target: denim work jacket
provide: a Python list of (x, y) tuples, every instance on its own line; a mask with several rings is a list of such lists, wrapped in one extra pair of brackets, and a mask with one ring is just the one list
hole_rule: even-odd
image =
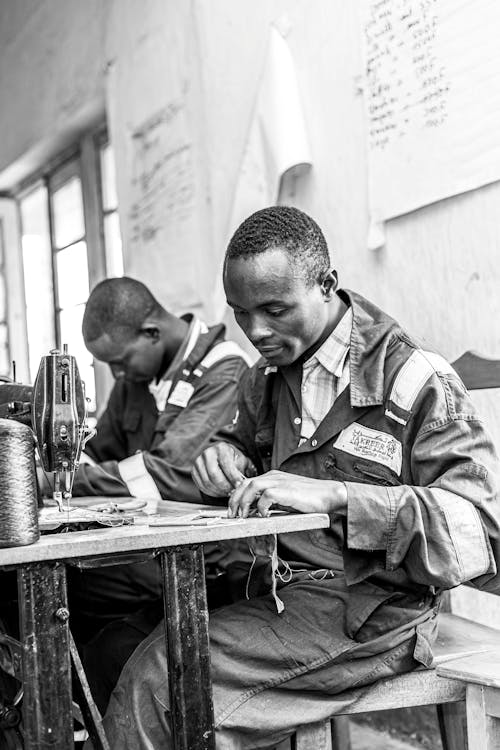
[(279, 556), (291, 564), (321, 568), (337, 568), (341, 559), (347, 585), (358, 591), (373, 587), (384, 592), (401, 592), (424, 598), (472, 579), (482, 581), (497, 572), (488, 535), (497, 537), (500, 523), (499, 462), (494, 448), (459, 377), (442, 357), (419, 347), (396, 322), (360, 295), (345, 290), (338, 293), (354, 309), (350, 353), (350, 386), (343, 391), (312, 437), (299, 447), (301, 407), (301, 365), (296, 363), (283, 368), (269, 367), (261, 360), (246, 374), (240, 390), (238, 420), (221, 438), (234, 444), (253, 460), (260, 473), (275, 469), (311, 477), (345, 482), (347, 490), (347, 517), (332, 515), (330, 529), (281, 535), (279, 539)]
[[(159, 499), (193, 502), (201, 502), (200, 494), (191, 477), (194, 460), (211, 441), (218, 439), (218, 430), (233, 419), (236, 411), (238, 383), (248, 367), (245, 354), (235, 343), (224, 340), (224, 325), (217, 325), (200, 334), (192, 351), (172, 375), (172, 383), (164, 409), (159, 411), (147, 383), (132, 383), (122, 379), (117, 380), (111, 393), (107, 407), (97, 424), (97, 434), (89, 442), (84, 451), (97, 465), (81, 465), (76, 476), (73, 491), (75, 495), (120, 495), (155, 496)], [(135, 481), (126, 482), (124, 467), (133, 461), (137, 463)]]

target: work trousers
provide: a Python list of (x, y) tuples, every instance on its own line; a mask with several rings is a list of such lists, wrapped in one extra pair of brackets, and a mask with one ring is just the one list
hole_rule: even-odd
[[(359, 692), (345, 693), (398, 673), (413, 670), (419, 663), (429, 666), (432, 659), (431, 644), (435, 634), (437, 605), (429, 607), (429, 602), (409, 602), (400, 594), (384, 594), (376, 587), (364, 595), (352, 596), (341, 575), (332, 572), (320, 580), (301, 574), (278, 591), (286, 609), (279, 615), (272, 595), (241, 601), (215, 611), (210, 615), (209, 631), (217, 750), (244, 750), (272, 747), (291, 735), (298, 726), (322, 720), (356, 700)], [(148, 750), (173, 748), (169, 720), (168, 673), (163, 623), (161, 623), (130, 657), (111, 697), (104, 724), (112, 750)]]

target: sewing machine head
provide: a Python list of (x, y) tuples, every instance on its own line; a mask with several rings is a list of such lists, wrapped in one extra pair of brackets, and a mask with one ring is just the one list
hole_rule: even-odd
[(36, 437), (41, 461), (45, 472), (54, 474), (53, 495), (58, 503), (64, 499), (69, 501), (73, 481), (87, 433), (86, 422), (86, 405), (84, 387), (79, 374), (75, 357), (68, 354), (66, 345), (62, 353), (58, 350), (52, 350), (49, 355), (42, 357), (38, 373), (33, 387), (32, 408), (32, 427)]
[(68, 354), (66, 344), (62, 353), (58, 350), (52, 350), (49, 355), (42, 357), (34, 386), (28, 386), (13, 382), (0, 384), (0, 416), (20, 421), (31, 426), (35, 434), (40, 460), (45, 473), (53, 476), (53, 496), (61, 509), (64, 500), (69, 504), (74, 475), (77, 469), (82, 449), (91, 433), (87, 425), (87, 415), (84, 385), (80, 377), (75, 357)]

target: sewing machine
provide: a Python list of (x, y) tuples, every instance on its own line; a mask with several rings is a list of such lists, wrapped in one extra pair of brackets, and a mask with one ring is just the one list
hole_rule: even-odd
[[(31, 427), (34, 433), (41, 466), (47, 477), (51, 476), (52, 495), (60, 511), (69, 510), (73, 480), (84, 444), (92, 434), (87, 425), (87, 415), (84, 385), (80, 377), (75, 357), (69, 354), (65, 345), (62, 352), (53, 349), (47, 356), (42, 357), (33, 387), (2, 378), (0, 382), (0, 417), (18, 421)], [(0, 746), (21, 750), (24, 745), (19, 727), (20, 719), (19, 706), (24, 690), (16, 681), (22, 682), (23, 677), (20, 667), (22, 659), (22, 645), (4, 631), (0, 620), (0, 691)]]
[(80, 377), (75, 357), (69, 354), (65, 344), (62, 353), (56, 349), (51, 351), (49, 355), (42, 357), (36, 379), (33, 386), (27, 386), (19, 383), (7, 382), (0, 384), (0, 417), (17, 420), (31, 426), (35, 435), (40, 461), (46, 476), (52, 475), (52, 495), (60, 510), (69, 507), (73, 480), (85, 442), (90, 438), (92, 432), (87, 425), (87, 415), (84, 385)]

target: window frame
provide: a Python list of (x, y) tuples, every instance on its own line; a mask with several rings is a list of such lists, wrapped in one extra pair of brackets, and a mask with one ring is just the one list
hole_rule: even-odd
[[(17, 204), (19, 222), (21, 227), (21, 200), (43, 183), (47, 192), (47, 211), (51, 251), (53, 306), (55, 327), (54, 336), (57, 348), (62, 348), (59, 295), (57, 279), (57, 254), (62, 248), (56, 246), (55, 238), (53, 208), (53, 193), (73, 176), (78, 176), (81, 183), (85, 235), (81, 239), (86, 242), (89, 283), (90, 289), (107, 276), (107, 256), (104, 232), (104, 219), (100, 149), (110, 142), (106, 125), (101, 123), (78, 138), (75, 142), (47, 161), (39, 168), (23, 179), (11, 193)], [(97, 415), (103, 410), (112, 382), (108, 368), (94, 360), (93, 364), (96, 396)], [(30, 370), (35, 366), (30, 362)]]

